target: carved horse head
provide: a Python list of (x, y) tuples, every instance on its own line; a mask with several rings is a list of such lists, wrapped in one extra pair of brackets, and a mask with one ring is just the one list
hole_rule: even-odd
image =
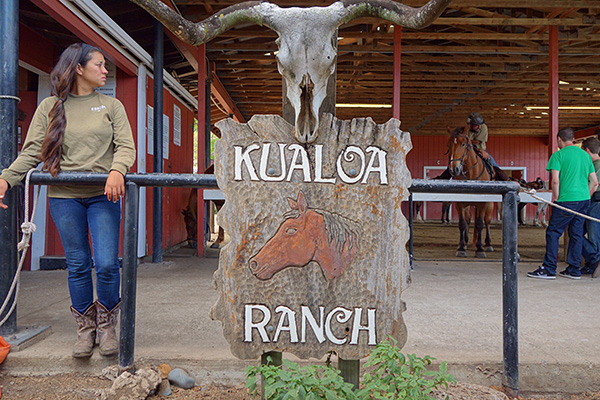
[(302, 192), (300, 192), (296, 201), (288, 197), (291, 210), (284, 215), (284, 220), (273, 237), (262, 247), (258, 253), (249, 260), (249, 268), (256, 277), (262, 280), (268, 280), (276, 273), (288, 267), (305, 267), (309, 262), (314, 261), (318, 263), (327, 279), (332, 279), (341, 275), (346, 268), (350, 265), (356, 254), (359, 227), (355, 222), (339, 215), (322, 210), (310, 209)]

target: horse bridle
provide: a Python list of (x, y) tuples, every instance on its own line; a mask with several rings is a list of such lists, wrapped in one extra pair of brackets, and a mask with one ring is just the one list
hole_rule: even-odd
[[(452, 162), (458, 161), (464, 168), (464, 161), (468, 154), (473, 148), (470, 139), (464, 135), (457, 134), (452, 137), (461, 137), (466, 139), (467, 143), (464, 153), (461, 158), (455, 159), (450, 159), (448, 164), (448, 168)], [(479, 163), (479, 158), (477, 155), (476, 159), (477, 161), (471, 167), (466, 170), (463, 168), (461, 173), (464, 179), (468, 179), (465, 175)], [(473, 180), (478, 180), (482, 176), (486, 169), (485, 166), (479, 176)]]

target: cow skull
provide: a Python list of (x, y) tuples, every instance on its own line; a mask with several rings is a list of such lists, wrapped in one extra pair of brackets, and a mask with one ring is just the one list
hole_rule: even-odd
[(295, 118), (295, 136), (302, 143), (309, 143), (315, 140), (319, 122), (319, 110), (327, 94), (327, 85), (329, 78), (335, 73), (337, 53), (337, 37), (335, 33), (337, 29), (339, 21), (344, 9), (340, 2), (327, 7), (297, 8), (282, 8), (268, 3), (263, 5), (263, 12), (268, 23), (279, 35), (276, 41), (279, 49), (276, 56), (279, 71), (286, 83), (286, 94), (294, 110)]
[(287, 86), (287, 96), (295, 112), (295, 137), (302, 143), (310, 143), (316, 139), (319, 122), (319, 110), (326, 96), (327, 83), (335, 70), (337, 52), (334, 34), (339, 26), (359, 17), (376, 17), (388, 20), (395, 24), (409, 28), (418, 29), (426, 27), (439, 16), (452, 0), (431, 0), (422, 7), (414, 8), (389, 0), (340, 0), (327, 7), (295, 8), (281, 8), (274, 4), (264, 1), (249, 1), (233, 5), (199, 23), (194, 23), (185, 19), (159, 0), (131, 0), (149, 12), (182, 40), (193, 45), (199, 45), (208, 41), (236, 25), (252, 23), (266, 26), (276, 31), (279, 36), (276, 42), (279, 48), (277, 55), (278, 68)]

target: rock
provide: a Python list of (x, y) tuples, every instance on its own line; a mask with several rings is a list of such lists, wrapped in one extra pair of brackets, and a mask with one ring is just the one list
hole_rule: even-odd
[(168, 375), (172, 370), (171, 366), (167, 364), (163, 363), (158, 366), (158, 369), (160, 373), (161, 377), (161, 379), (167, 379)]
[(171, 386), (169, 380), (167, 379), (163, 379), (160, 384), (157, 390), (157, 394), (160, 396), (168, 396), (172, 394)]
[(490, 388), (478, 385), (465, 383), (458, 383), (454, 384), (450, 383), (447, 390), (439, 390), (435, 391), (430, 394), (435, 400), (445, 400), (447, 395), (449, 400), (471, 400), (475, 399), (480, 400), (510, 400), (505, 394)]
[(151, 369), (146, 368), (142, 368), (135, 373), (134, 375), (128, 372), (124, 372), (114, 380), (112, 387), (102, 392), (100, 398), (102, 400), (144, 400), (148, 397), (149, 393), (155, 390), (161, 381), (159, 373)]
[(101, 375), (102, 377), (114, 382), (115, 380), (119, 375), (119, 367), (116, 365), (112, 365), (114, 366), (109, 366), (103, 369), (102, 370)]
[(170, 383), (178, 387), (185, 389), (192, 389), (195, 385), (195, 379), (189, 375), (186, 371), (180, 368), (174, 368), (168, 375), (168, 379)]

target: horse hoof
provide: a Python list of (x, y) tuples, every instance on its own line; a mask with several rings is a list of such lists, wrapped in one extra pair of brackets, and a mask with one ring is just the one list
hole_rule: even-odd
[(467, 257), (467, 255), (466, 251), (457, 251), (456, 256), (459, 257)]
[(489, 246), (485, 248), (485, 252), (494, 252), (494, 248), (491, 246)]
[(476, 253), (476, 258), (487, 258), (487, 256), (485, 252), (481, 251), (477, 252)]

